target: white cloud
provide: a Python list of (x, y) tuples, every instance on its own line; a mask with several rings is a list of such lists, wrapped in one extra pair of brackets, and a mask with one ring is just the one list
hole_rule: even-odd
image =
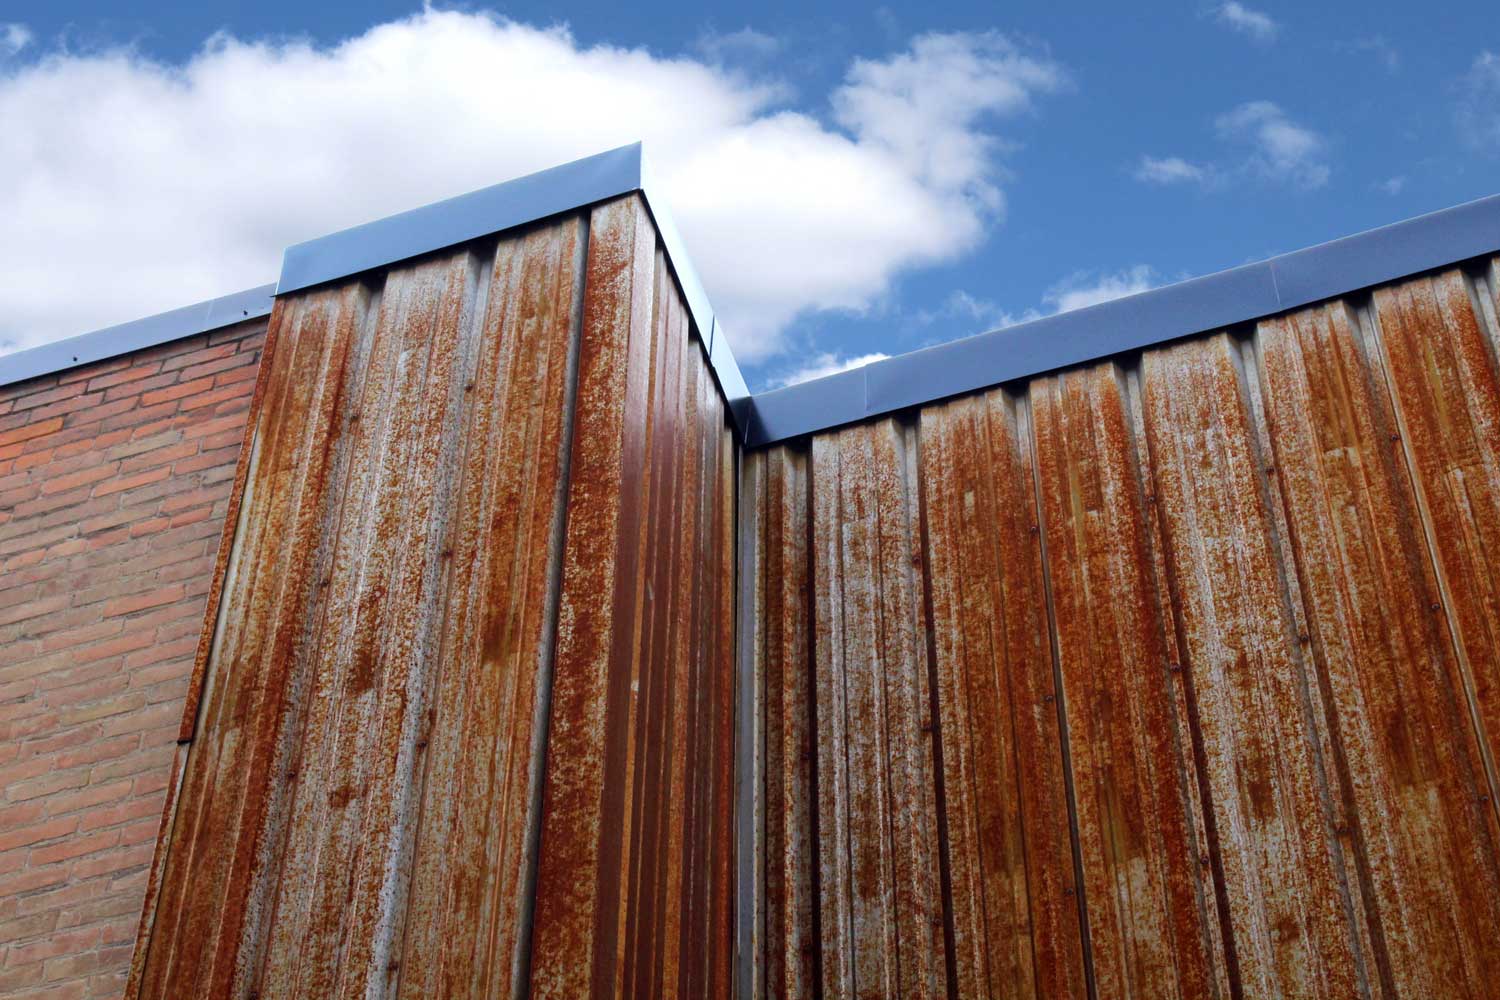
[(1076, 273), (1051, 287), (1043, 294), (1043, 301), (1057, 314), (1084, 308), (1152, 289), (1162, 283), (1153, 269), (1146, 265), (1136, 265), (1118, 271), (1100, 274), (1085, 272)]
[(1309, 190), (1326, 185), (1331, 172), (1326, 160), (1327, 142), (1320, 134), (1291, 120), (1280, 107), (1270, 101), (1254, 101), (1243, 104), (1217, 118), (1216, 127), (1221, 137), (1251, 147), (1251, 156), (1245, 167), (1268, 179), (1287, 182)]
[(1404, 175), (1397, 175), (1384, 180), (1377, 182), (1373, 185), (1374, 189), (1388, 195), (1393, 196), (1400, 194), (1405, 186), (1407, 179)]
[(1184, 183), (1192, 183), (1201, 184), (1209, 181), (1213, 172), (1211, 167), (1190, 162), (1180, 157), (1172, 156), (1161, 158), (1143, 154), (1133, 173), (1134, 178), (1144, 182), (1165, 185)]
[(33, 40), (33, 35), (31, 31), (26, 25), (19, 23), (0, 23), (0, 56), (14, 56), (29, 45)]
[(1280, 29), (1280, 25), (1265, 13), (1248, 7), (1234, 0), (1230, 0), (1216, 8), (1214, 12), (1216, 18), (1219, 22), (1260, 42), (1269, 42), (1274, 40)]
[(694, 48), (712, 62), (721, 62), (739, 60), (762, 60), (775, 55), (782, 47), (779, 39), (746, 26), (734, 32), (724, 33), (713, 31), (705, 31), (694, 44)]
[(847, 357), (839, 353), (823, 352), (812, 357), (803, 365), (787, 372), (772, 381), (771, 389), (793, 385), (864, 366), (871, 363), (887, 359), (890, 355), (878, 352), (851, 357)]
[(1456, 113), (1459, 127), (1470, 145), (1500, 150), (1500, 54), (1486, 50), (1477, 55), (1461, 83), (1462, 93)]
[(779, 104), (785, 88), (692, 58), (577, 42), (565, 28), (541, 29), (488, 15), (428, 9), (327, 48), (298, 40), (248, 41), (220, 34), (183, 66), (167, 66), (132, 51), (48, 52), (0, 80), (0, 214), (6, 229), (0, 244), (0, 337), (27, 346), (272, 280), (284, 245), (643, 138), (690, 251), (743, 362), (754, 363), (780, 351), (782, 330), (800, 312), (867, 309), (902, 272), (960, 256), (976, 247), (1002, 211), (1002, 142), (990, 132), (997, 117), (1020, 113), (1067, 81), (1057, 64), (996, 34), (928, 34), (887, 60), (857, 60), (831, 99), (833, 123)]

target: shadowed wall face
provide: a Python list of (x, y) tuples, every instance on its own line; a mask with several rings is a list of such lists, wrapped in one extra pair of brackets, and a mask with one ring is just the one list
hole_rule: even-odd
[(1423, 277), (1261, 322), (1255, 330), (1217, 334), (955, 400), (746, 456), (742, 481), (742, 598), (753, 610), (746, 664), (754, 687), (753, 945), (745, 971), (756, 996), (1372, 996), (1488, 996), (1500, 973), (1500, 859), (1495, 766), (1500, 717), (1500, 346), (1496, 265)]
[(183, 730), (168, 821), (158, 848), (129, 996), (236, 996), (567, 996), (644, 981), (700, 994), (727, 980), (729, 961), (732, 489), (735, 455), (723, 407), (642, 201), (632, 196), (360, 278), (283, 297), (274, 311)]

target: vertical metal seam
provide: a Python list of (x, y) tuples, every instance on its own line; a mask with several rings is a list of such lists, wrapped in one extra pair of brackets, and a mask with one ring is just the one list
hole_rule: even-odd
[[(1174, 633), (1183, 677), (1187, 732), (1202, 816), (1205, 847), (1213, 878), (1213, 891), (1224, 952), (1225, 972), (1232, 1000), (1243, 1000), (1244, 992), (1219, 838), (1218, 824), (1207, 763), (1207, 753), (1200, 720), (1192, 657), (1181, 612), (1183, 601), (1172, 566), (1173, 558), (1171, 539), (1161, 522), (1158, 508), (1156, 533), (1162, 549), (1163, 580), (1168, 606), (1165, 610)], [(1152, 503), (1159, 492), (1155, 477), (1156, 461), (1153, 455), (1148, 410), (1145, 405), (1145, 367), (1138, 362), (1132, 370), (1143, 402), (1141, 409), (1144, 454), (1147, 465), (1142, 471), (1143, 481), (1149, 488), (1148, 503)]]
[(1018, 413), (1024, 413), (1031, 444), (1031, 474), (1038, 530), (1037, 534), (1043, 580), (1057, 717), (1074, 868), (1073, 876), (1086, 987), (1090, 1000), (1099, 1000), (1095, 975), (1092, 946), (1083, 873), (1082, 846), (1078, 819), (1065, 691), (1062, 677), (1060, 644), (1053, 593), (1054, 587), (1047, 537), (1047, 528), (1041, 478), (1039, 442), (1029, 396), (1017, 400)]
[[(1283, 607), (1283, 623), (1292, 630), (1286, 641), (1289, 661), (1298, 668), (1294, 680), (1298, 688), (1319, 797), (1336, 876), (1342, 890), (1345, 922), (1356, 974), (1366, 996), (1372, 994), (1368, 959), (1375, 958), (1378, 976), (1387, 949), (1378, 922), (1371, 921), (1373, 955), (1366, 956), (1360, 939), (1358, 913), (1370, 906), (1359, 874), (1362, 839), (1357, 837), (1355, 856), (1350, 858), (1343, 842), (1335, 833), (1335, 797), (1343, 799), (1342, 805), (1358, 828), (1357, 809), (1345, 794), (1341, 772), (1344, 767), (1342, 738), (1335, 713), (1326, 703), (1317, 653), (1296, 640), (1295, 630), (1300, 619), (1314, 629), (1302, 580), (1297, 572), (1293, 536), (1296, 530), (1279, 477), (1273, 482), (1271, 472), (1278, 458), (1268, 425), (1264, 442), (1260, 430), (1261, 416), (1267, 410), (1260, 370), (1260, 338), (1258, 326), (1243, 334), (1225, 331), (1226, 347), (1238, 384), (1241, 415), (1246, 427), (1247, 447), (1252, 457), (1251, 471), (1265, 509), (1261, 519), (1268, 549), (1274, 559), (1272, 572)], [(1320, 731), (1326, 732), (1333, 761), (1325, 760)], [(1288, 531), (1285, 537), (1276, 514), (1279, 509)], [(1323, 703), (1325, 718), (1318, 719), (1318, 703)]]
[(1364, 334), (1375, 346), (1382, 381), (1387, 391), (1400, 440), (1401, 452), (1409, 486), (1415, 499), (1427, 560), (1436, 582), (1450, 644), (1456, 658), (1461, 686), (1489, 790), (1491, 809), (1500, 822), (1500, 768), (1491, 751), (1491, 740), (1500, 734), (1487, 734), (1474, 686), (1473, 672), (1461, 632), (1448, 579), (1436, 540), (1436, 529), (1426, 495), (1426, 487), (1419, 472), (1406, 419), (1391, 371), (1392, 365), (1375, 302), (1371, 300), (1359, 313)]
[[(735, 570), (738, 607), (736, 728), (738, 737), (736, 773), (736, 820), (739, 856), (736, 860), (737, 902), (737, 965), (736, 988), (738, 1000), (756, 1000), (754, 969), (760, 962), (756, 931), (757, 906), (764, 891), (752, 868), (758, 844), (764, 843), (764, 834), (756, 829), (756, 821), (763, 807), (757, 808), (762, 777), (756, 766), (754, 726), (763, 718), (764, 706), (757, 695), (755, 676), (755, 593), (760, 575), (757, 562), (757, 548), (750, 536), (759, 524), (751, 524), (766, 507), (758, 487), (765, 470), (765, 458), (750, 459), (737, 449), (736, 532), (737, 555)], [(746, 495), (755, 497), (754, 503), (745, 503)]]
[[(806, 561), (804, 577), (809, 616), (805, 639), (807, 710), (808, 769), (809, 869), (811, 916), (812, 967), (810, 971), (814, 1000), (824, 1000), (823, 909), (822, 865), (819, 756), (817, 749), (819, 714), (817, 694), (817, 568), (815, 474), (811, 439), (808, 438), (803, 464), (804, 473), (800, 501), (804, 506), (804, 536), (802, 540)], [(784, 559), (779, 563), (785, 571)]]
[(927, 479), (923, 473), (920, 416), (911, 430), (909, 446), (917, 469), (916, 493), (921, 579), (921, 616), (925, 625), (924, 634), (927, 661), (928, 695), (926, 709), (932, 733), (932, 753), (938, 848), (939, 884), (944, 936), (944, 957), (947, 993), (950, 1000), (958, 1000), (958, 983), (951, 866), (951, 852), (943, 746), (944, 733), (941, 720), (936, 644), (936, 622), (933, 608)]
[(563, 557), (567, 532), (572, 451), (591, 229), (591, 215), (586, 211), (579, 214), (573, 264), (574, 276), (564, 381), (564, 414), (559, 436), (559, 472), (554, 491), (554, 518), (549, 540), (546, 592), (533, 714), (531, 755), (528, 767), (528, 803), (521, 855), (522, 867), (511, 990), (512, 1000), (523, 1000), (530, 995), (530, 975), (542, 816), (543, 789), (547, 766), (555, 656), (561, 599)]

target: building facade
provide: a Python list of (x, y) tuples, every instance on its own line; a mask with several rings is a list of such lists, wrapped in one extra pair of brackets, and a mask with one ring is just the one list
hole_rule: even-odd
[(1488, 997), (1500, 975), (1500, 629), (1500, 197), (1119, 301), (752, 397), (639, 155), (633, 146), (289, 249), (279, 284), (0, 361), (0, 995), (25, 997), (632, 996)]

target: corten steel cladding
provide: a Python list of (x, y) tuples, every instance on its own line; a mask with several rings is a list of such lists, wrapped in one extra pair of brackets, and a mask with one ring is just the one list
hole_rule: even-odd
[(745, 667), (753, 706), (753, 906), (744, 980), (756, 997), (1496, 997), (1500, 982), (1500, 842), (1496, 806), (1500, 686), (1500, 262), (1424, 276), (1260, 321), (1255, 328), (1203, 335), (745, 455), (741, 491)]
[(725, 411), (643, 201), (634, 196), (277, 300), (258, 384), (128, 991), (129, 997), (486, 997), (633, 994), (723, 995), (731, 963), (733, 470), (736, 457)]

